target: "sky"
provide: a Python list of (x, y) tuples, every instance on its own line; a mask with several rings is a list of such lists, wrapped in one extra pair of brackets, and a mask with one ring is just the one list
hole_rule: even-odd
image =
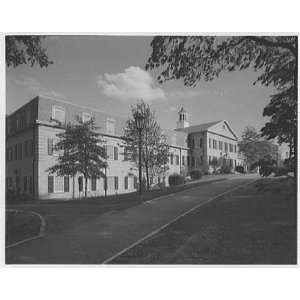
[(151, 53), (151, 36), (47, 36), (42, 45), (47, 49), (47, 55), (54, 63), (46, 68), (41, 68), (37, 66), (22, 65), (15, 68), (11, 67), (6, 69), (6, 112), (9, 114), (36, 96), (43, 95), (98, 109), (105, 112), (126, 117), (130, 114), (130, 105), (134, 104), (141, 98), (148, 103), (155, 110), (158, 121), (162, 128), (175, 129), (178, 118), (178, 112), (182, 105), (189, 114), (189, 120), (191, 125), (221, 120), (227, 120), (239, 137), (246, 126), (252, 126), (259, 130), (268, 119), (262, 116), (263, 108), (268, 104), (270, 95), (275, 91), (272, 87), (265, 87), (259, 84), (252, 85), (259, 74), (251, 69), (242, 71), (228, 72), (223, 72), (219, 78), (209, 82), (202, 81), (194, 88), (184, 86), (180, 79), (159, 85), (157, 81), (157, 72), (146, 72), (144, 68), (147, 60)]

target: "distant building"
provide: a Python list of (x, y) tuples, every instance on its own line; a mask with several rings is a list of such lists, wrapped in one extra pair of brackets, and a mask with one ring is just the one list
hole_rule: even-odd
[(188, 137), (188, 148), (189, 146), (188, 162), (189, 170), (201, 168), (209, 166), (213, 160), (218, 160), (223, 157), (227, 161), (229, 166), (233, 169), (242, 162), (238, 157), (238, 138), (237, 136), (227, 121), (223, 120), (191, 126), (189, 125), (187, 112), (182, 107), (178, 113), (179, 118), (176, 131), (187, 133)]

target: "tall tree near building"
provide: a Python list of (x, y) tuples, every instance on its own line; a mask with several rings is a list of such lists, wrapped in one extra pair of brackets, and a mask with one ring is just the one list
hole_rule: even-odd
[[(101, 139), (93, 118), (85, 122), (81, 118), (76, 116), (77, 124), (73, 125), (67, 125), (65, 132), (57, 135), (61, 138), (56, 147), (56, 149), (62, 151), (63, 154), (59, 155), (57, 164), (48, 170), (55, 172), (59, 175), (71, 175), (73, 178), (73, 185), (74, 183), (74, 177), (77, 173), (81, 173), (84, 177), (85, 181), (85, 199), (87, 196), (87, 189), (88, 179), (94, 176), (98, 178), (104, 176), (102, 169), (107, 166), (106, 160), (106, 154), (104, 146), (100, 146), (104, 141)], [(73, 190), (74, 192), (74, 185)]]
[(263, 159), (268, 155), (276, 162), (278, 158), (278, 146), (267, 140), (260, 134), (257, 131), (254, 127), (247, 126), (242, 134), (241, 140), (239, 143), (239, 149), (245, 156), (248, 167), (250, 168), (255, 165), (259, 161)]
[(168, 161), (169, 152), (169, 148), (166, 142), (166, 138), (156, 120), (155, 116), (155, 112), (151, 110), (150, 106), (143, 101), (142, 101), (131, 107), (131, 116), (127, 121), (124, 130), (124, 137), (125, 145), (124, 149), (125, 159), (127, 159), (138, 164), (139, 159), (138, 158), (139, 151), (138, 147), (139, 143), (139, 133), (134, 118), (137, 112), (143, 116), (142, 145), (142, 165), (146, 175), (147, 190), (150, 190), (150, 177), (157, 175), (166, 170)]
[(215, 79), (223, 71), (242, 70), (251, 67), (261, 72), (254, 84), (258, 82), (266, 86), (272, 85), (277, 89), (277, 93), (271, 96), (271, 102), (264, 108), (263, 115), (271, 118), (261, 130), (263, 135), (268, 139), (278, 138), (279, 143), (285, 142), (289, 143), (292, 157), (297, 158), (297, 103), (298, 81), (298, 36), (240, 36), (226, 37), (204, 36), (157, 36), (151, 41), (152, 52), (146, 65), (146, 69), (160, 68), (159, 82), (162, 83), (169, 80), (182, 79), (185, 85), (194, 87), (201, 79), (208, 81)]
[(58, 176), (72, 176), (72, 197), (74, 200), (75, 194), (75, 176), (79, 171), (79, 167), (77, 159), (76, 145), (77, 141), (75, 140), (76, 135), (74, 131), (75, 129), (73, 125), (67, 124), (64, 132), (57, 134), (58, 139), (58, 143), (54, 146), (54, 150), (58, 152), (59, 154), (56, 164), (48, 169), (47, 171), (51, 174), (55, 173)]
[(41, 68), (45, 67), (53, 63), (48, 57), (46, 53), (46, 49), (42, 45), (42, 40), (46, 37), (44, 36), (35, 35), (33, 36), (27, 35), (23, 36), (17, 35), (8, 35), (5, 37), (6, 43), (6, 64), (9, 68), (11, 66), (16, 67), (22, 64), (28, 64), (32, 67), (36, 64), (40, 65)]

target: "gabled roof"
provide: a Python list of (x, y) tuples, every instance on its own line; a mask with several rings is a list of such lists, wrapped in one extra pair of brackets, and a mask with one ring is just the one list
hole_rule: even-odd
[(192, 126), (184, 128), (176, 129), (177, 130), (182, 131), (189, 134), (189, 133), (193, 133), (207, 131), (217, 124), (224, 122), (227, 126), (230, 132), (234, 135), (237, 140), (238, 138), (234, 131), (226, 120), (220, 120), (218, 121), (210, 122)]
[(224, 121), (221, 120), (217, 121), (206, 123), (201, 124), (187, 127), (185, 128), (175, 129), (181, 131), (188, 133), (200, 132), (208, 130), (211, 127), (221, 122), (223, 122)]

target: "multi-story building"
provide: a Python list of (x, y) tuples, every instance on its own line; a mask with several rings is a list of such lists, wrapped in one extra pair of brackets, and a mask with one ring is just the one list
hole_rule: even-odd
[(238, 155), (238, 138), (237, 136), (227, 121), (223, 120), (193, 126), (189, 126), (188, 114), (182, 107), (179, 113), (179, 119), (177, 123), (177, 132), (184, 132), (188, 134), (188, 148), (189, 146), (188, 163), (189, 169), (197, 169), (205, 166), (208, 168), (213, 160), (218, 160), (222, 157), (227, 160), (230, 167), (234, 168), (239, 164)]
[[(84, 121), (93, 117), (98, 128), (104, 140), (107, 151), (107, 194), (114, 194), (132, 192), (137, 189), (137, 170), (134, 164), (124, 159), (123, 148), (124, 142), (122, 138), (125, 119), (93, 109), (60, 100), (38, 96), (27, 103), (6, 118), (7, 135), (6, 140), (6, 188), (21, 194), (31, 194), (36, 199), (71, 198), (73, 191), (73, 181), (68, 176), (60, 177), (50, 173), (46, 170), (55, 164), (58, 156), (54, 149), (58, 133), (64, 130), (60, 124), (74, 122), (76, 116), (80, 116)], [(164, 133), (167, 137), (167, 141), (170, 147), (170, 159), (167, 173), (156, 179), (155, 182), (163, 181), (168, 185), (168, 176), (172, 173), (187, 174), (188, 150), (186, 142), (187, 133), (170, 130), (165, 130)], [(88, 182), (88, 196), (94, 196), (104, 195), (105, 191), (104, 178), (91, 178)], [(85, 189), (82, 175), (77, 175), (75, 179), (74, 192), (76, 198), (81, 197)]]

